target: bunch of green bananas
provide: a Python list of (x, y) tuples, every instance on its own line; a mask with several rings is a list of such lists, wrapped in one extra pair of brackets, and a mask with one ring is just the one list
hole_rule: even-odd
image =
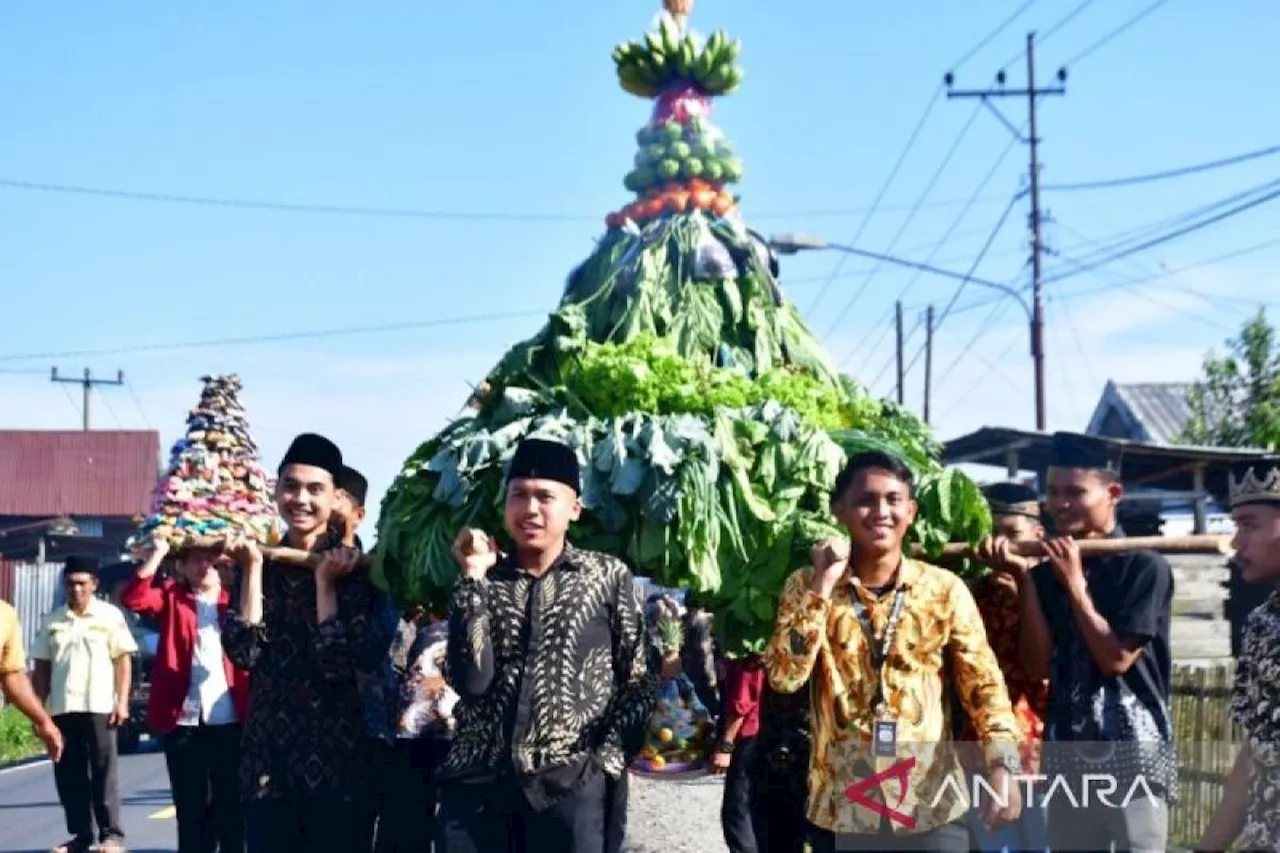
[(735, 64), (741, 50), (741, 39), (731, 41), (723, 30), (716, 31), (700, 51), (690, 35), (682, 35), (671, 16), (663, 14), (657, 33), (646, 33), (644, 40), (628, 42), (618, 46), (613, 53), (621, 86), (627, 92), (645, 98), (653, 98), (672, 83), (682, 81), (696, 86), (708, 95), (717, 96), (730, 94), (738, 88), (743, 78), (743, 69)]

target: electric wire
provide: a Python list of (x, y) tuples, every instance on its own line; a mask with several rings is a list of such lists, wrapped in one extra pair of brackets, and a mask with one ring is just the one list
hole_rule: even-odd
[(1122, 34), (1165, 4), (1169, 0), (1156, 0), (1134, 16), (1106, 35), (1061, 64), (1065, 67), (1069, 66), (1082, 60)]
[(1147, 174), (1086, 182), (1051, 184), (1041, 185), (1042, 190), (1059, 192), (1103, 189), (1141, 184), (1205, 172), (1254, 160), (1273, 155), (1280, 151), (1280, 145), (1275, 145), (1237, 155), (1178, 168)]
[(396, 331), (527, 318), (546, 315), (546, 311), (518, 311), (443, 318), (366, 326), (313, 330), (197, 341), (139, 345), (87, 350), (0, 355), (0, 362), (5, 362), (128, 354), (279, 342), (291, 340)]
[[(953, 141), (946, 155), (927, 183), (918, 200), (922, 202), (932, 193), (946, 168), (957, 152), (977, 118), (980, 108), (976, 106), (969, 118)], [(839, 326), (850, 309), (870, 284), (880, 267), (879, 260), (854, 293), (847, 301), (826, 333), (825, 337), (830, 337)], [(921, 208), (918, 204), (907, 214), (889, 245), (885, 250), (885, 255), (891, 252), (901, 238)], [(850, 244), (856, 246), (856, 239)], [(842, 260), (847, 256), (841, 255)]]

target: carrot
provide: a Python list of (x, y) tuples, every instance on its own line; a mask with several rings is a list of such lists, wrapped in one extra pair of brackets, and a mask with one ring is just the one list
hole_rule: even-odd
[(716, 193), (707, 189), (695, 191), (691, 194), (694, 207), (703, 210), (712, 210), (716, 197)]
[(712, 212), (718, 217), (722, 217), (732, 208), (734, 203), (732, 196), (723, 193), (715, 197), (711, 207)]
[(673, 191), (667, 198), (667, 206), (670, 211), (677, 213), (683, 213), (688, 209), (690, 201), (690, 193), (686, 191)]
[(606, 224), (607, 228), (611, 229), (619, 227), (621, 224), (621, 215), (617, 212), (611, 212), (606, 217)]

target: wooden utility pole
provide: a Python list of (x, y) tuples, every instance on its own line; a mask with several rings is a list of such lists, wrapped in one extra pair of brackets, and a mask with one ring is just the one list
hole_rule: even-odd
[(897, 379), (897, 401), (899, 405), (903, 405), (905, 401), (904, 376), (904, 339), (903, 316), (903, 306), (901, 301), (896, 301), (896, 357)]
[[(1065, 86), (1037, 88), (1035, 83), (1034, 32), (1029, 32), (1026, 43), (1027, 71), (1027, 87), (1022, 89), (1006, 89), (1004, 70), (999, 71), (996, 78), (998, 88), (984, 90), (950, 91), (954, 76), (948, 72), (945, 79), (948, 87), (948, 98), (980, 98), (1020, 140), (1029, 143), (1030, 221), (1032, 259), (1032, 300), (1030, 324), (1030, 347), (1034, 366), (1036, 421), (1036, 429), (1041, 432), (1046, 430), (1044, 323), (1041, 276), (1042, 266), (1041, 212), (1039, 190), (1039, 179), (1037, 105), (1039, 95), (1065, 95)], [(989, 99), (998, 97), (1026, 97), (1028, 105), (1028, 122), (1029, 138), (1023, 138), (1010, 122), (999, 113)], [(1066, 71), (1064, 67), (1056, 73), (1059, 84), (1066, 82)]]
[(84, 368), (83, 378), (60, 377), (56, 367), (53, 367), (50, 381), (57, 383), (69, 383), (81, 385), (83, 394), (82, 411), (83, 430), (88, 432), (91, 428), (91, 419), (90, 414), (92, 389), (96, 385), (109, 385), (122, 386), (124, 382), (124, 375), (122, 371), (117, 370), (117, 377), (113, 380), (99, 379), (93, 377), (89, 368)]
[(925, 328), (924, 369), (924, 383), (923, 420), (925, 424), (930, 424), (931, 381), (934, 322), (934, 314), (933, 305), (928, 305), (926, 312)]

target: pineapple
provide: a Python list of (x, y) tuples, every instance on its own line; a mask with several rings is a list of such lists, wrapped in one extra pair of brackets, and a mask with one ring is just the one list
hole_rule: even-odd
[(670, 661), (678, 657), (682, 648), (684, 639), (684, 629), (679, 619), (669, 616), (665, 616), (657, 623), (657, 630), (660, 647), (662, 651), (664, 660)]

